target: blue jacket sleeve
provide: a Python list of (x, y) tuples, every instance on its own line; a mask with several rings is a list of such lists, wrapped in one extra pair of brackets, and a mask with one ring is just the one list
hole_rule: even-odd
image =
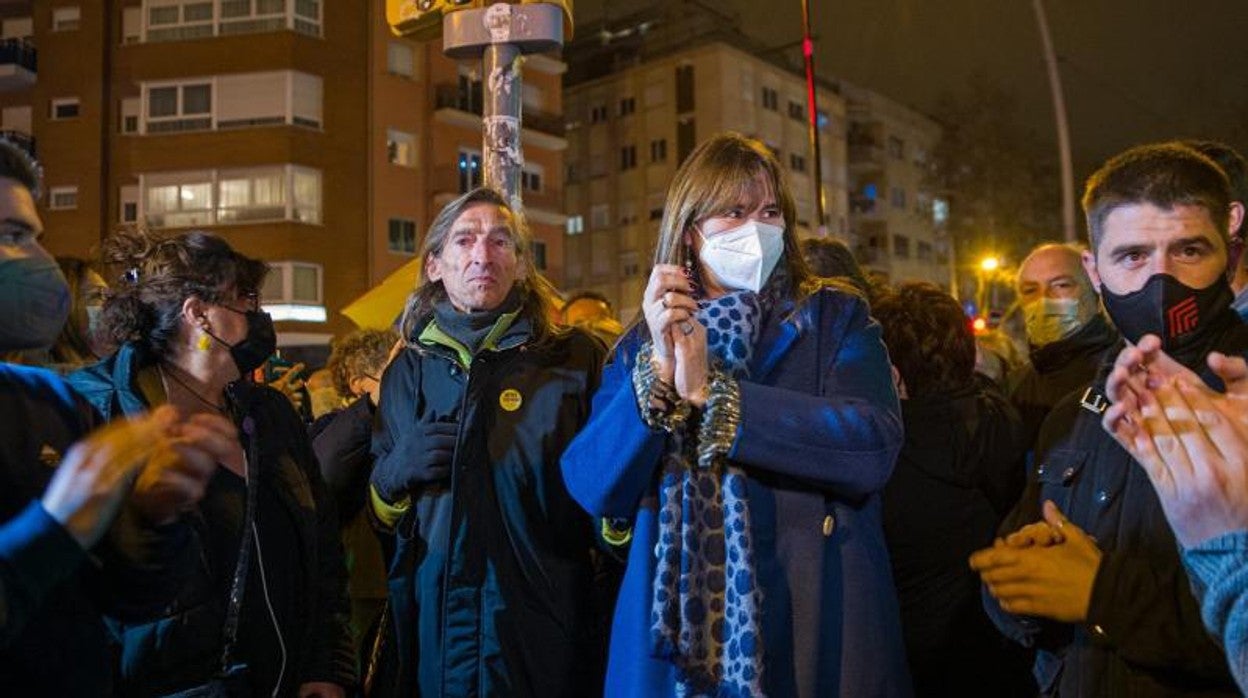
[[(903, 439), (900, 410), (879, 325), (869, 318), (865, 304), (857, 299), (846, 309), (847, 317), (838, 319), (843, 337), (830, 356), (818, 356), (819, 365), (821, 390), (818, 395), (744, 381), (740, 383), (741, 419), (730, 457), (738, 463), (795, 477), (840, 496), (857, 499), (882, 489), (890, 476)], [(820, 331), (829, 325), (821, 319), (810, 331)]]
[(32, 502), (19, 515), (0, 526), (0, 647), (6, 646), (19, 637), (28, 620), (42, 605), (48, 592), (75, 573), (86, 556), (85, 552), (63, 527), (48, 514), (38, 502)]
[(639, 347), (635, 332), (620, 343), (613, 359), (605, 368), (601, 384), (594, 396), (588, 421), (564, 452), (561, 465), (566, 485), (573, 498), (592, 515), (613, 518), (633, 517), (660, 460), (666, 435), (651, 429), (643, 422), (637, 405), (631, 377), (633, 360)]
[(1239, 531), (1220, 536), (1183, 551), (1182, 558), (1192, 582), (1192, 588), (1200, 605), (1203, 624), (1223, 646), (1230, 668), (1241, 691), (1248, 692), (1248, 531)]

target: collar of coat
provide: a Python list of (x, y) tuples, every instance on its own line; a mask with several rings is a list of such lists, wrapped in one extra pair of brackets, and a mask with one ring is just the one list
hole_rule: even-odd
[[(531, 329), (527, 320), (519, 317), (523, 307), (512, 312), (502, 314), (482, 342), (478, 353), (485, 351), (499, 351), (513, 348), (522, 344), (529, 338)], [(471, 365), (474, 354), (469, 348), (439, 327), (435, 319), (431, 318), (419, 335), (417, 341), (424, 346), (439, 347), (449, 350), (456, 361), (465, 369)]]

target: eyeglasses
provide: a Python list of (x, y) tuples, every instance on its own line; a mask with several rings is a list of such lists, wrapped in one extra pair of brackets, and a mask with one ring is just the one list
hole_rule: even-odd
[[(240, 292), (234, 301), (230, 302), (222, 302), (216, 303), (221, 307), (242, 314), (251, 311), (259, 311), (261, 306), (259, 293), (255, 291)], [(245, 310), (240, 310), (234, 305), (242, 305)]]

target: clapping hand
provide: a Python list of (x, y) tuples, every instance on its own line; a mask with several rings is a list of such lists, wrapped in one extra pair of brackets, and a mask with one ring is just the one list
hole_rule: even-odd
[[(1152, 483), (1179, 543), (1187, 548), (1224, 533), (1248, 528), (1248, 368), (1243, 359), (1212, 352), (1206, 361), (1227, 387), (1224, 394), (1210, 389), (1192, 372), (1169, 370), (1156, 380), (1140, 380), (1138, 375), (1118, 379), (1125, 384), (1122, 401), (1107, 409), (1102, 426), (1141, 464)], [(1124, 351), (1117, 363), (1130, 365), (1138, 357)], [(1158, 351), (1151, 365), (1173, 360)]]

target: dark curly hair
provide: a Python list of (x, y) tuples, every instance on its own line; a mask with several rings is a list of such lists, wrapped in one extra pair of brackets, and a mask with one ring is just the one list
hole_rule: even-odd
[(379, 379), (391, 349), (399, 339), (399, 333), (392, 329), (361, 329), (344, 336), (334, 341), (332, 351), (326, 365), (333, 379), (335, 390), (342, 396), (352, 395), (350, 384), (352, 379), (367, 374)]
[(179, 330), (182, 307), (186, 299), (195, 297), (212, 304), (227, 300), (230, 293), (258, 293), (268, 271), (267, 264), (236, 252), (224, 239), (206, 231), (191, 231), (169, 236), (162, 236), (141, 228), (127, 228), (112, 235), (102, 243), (101, 261), (115, 275), (111, 280), (113, 290), (104, 307), (102, 320), (105, 332), (115, 343), (136, 342), (158, 356), (166, 356)]
[(957, 301), (938, 286), (925, 282), (907, 282), (880, 296), (872, 306), (872, 313), (883, 327), (883, 336), (891, 361), (904, 380), (908, 397), (913, 398), (958, 391), (972, 383), (975, 361), (975, 343), (968, 319)]

